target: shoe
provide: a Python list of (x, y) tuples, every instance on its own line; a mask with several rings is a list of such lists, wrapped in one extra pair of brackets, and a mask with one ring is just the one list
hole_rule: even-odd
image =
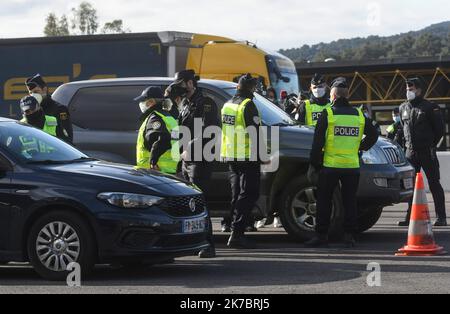
[(275, 217), (273, 225), (273, 227), (278, 229), (279, 228), (283, 228), (283, 226), (279, 217)]
[(222, 233), (230, 233), (231, 231), (231, 226), (225, 224), (223, 225), (222, 225), (221, 229)]
[(344, 237), (344, 247), (347, 248), (354, 248), (356, 245), (356, 241), (353, 235), (351, 234), (345, 234)]
[(325, 247), (326, 249), (329, 245), (329, 240), (327, 235), (316, 235), (314, 238), (309, 241), (305, 243), (305, 247), (310, 248), (320, 248)]
[(227, 244), (228, 247), (234, 249), (254, 249), (257, 247), (249, 240), (247, 239), (243, 233), (233, 232), (232, 233)]
[(399, 223), (398, 221), (398, 226), (401, 227), (409, 227), (410, 223), (410, 221), (400, 221)]
[(216, 252), (215, 247), (211, 245), (210, 247), (199, 252), (199, 258), (204, 259), (208, 259), (215, 258), (216, 256)]
[(251, 226), (246, 227), (245, 231), (250, 233), (252, 232), (256, 232), (259, 230), (253, 225)]
[(265, 228), (266, 219), (264, 219), (259, 221), (258, 221), (256, 225), (256, 228), (259, 229)]
[(446, 227), (448, 226), (447, 221), (446, 219), (438, 219), (434, 224), (435, 227)]

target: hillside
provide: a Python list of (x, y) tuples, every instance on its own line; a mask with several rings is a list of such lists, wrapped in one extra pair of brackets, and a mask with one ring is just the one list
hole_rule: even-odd
[(328, 58), (333, 58), (337, 60), (366, 60), (381, 59), (401, 57), (413, 57), (446, 56), (450, 55), (450, 21), (432, 25), (424, 29), (387, 37), (372, 36), (365, 38), (342, 39), (328, 43), (322, 43), (310, 46), (305, 44), (300, 48), (295, 48), (279, 51), (296, 62), (319, 61), (323, 61)]

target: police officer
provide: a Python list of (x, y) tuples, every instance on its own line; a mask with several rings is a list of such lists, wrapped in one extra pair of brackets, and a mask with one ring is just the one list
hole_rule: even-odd
[(392, 113), (392, 116), (394, 123), (387, 128), (387, 138), (396, 142), (402, 147), (404, 147), (404, 144), (403, 127), (401, 123), (400, 113), (399, 108), (395, 108)]
[(312, 126), (316, 126), (318, 119), (324, 110), (325, 109), (331, 107), (331, 103), (327, 96), (327, 86), (325, 78), (321, 75), (315, 74), (311, 81), (311, 87), (310, 85), (311, 94), (311, 98), (301, 103), (298, 109), (296, 119), (298, 121), (303, 125)]
[(40, 105), (42, 101), (42, 96), (39, 94), (31, 94), (33, 95), (23, 97), (20, 101), (20, 106), (23, 116), (22, 123), (26, 123), (34, 127), (42, 130), (48, 134), (57, 137), (60, 133), (57, 120), (55, 117), (46, 115), (45, 114)]
[(254, 247), (245, 236), (246, 227), (251, 223), (253, 223), (251, 213), (260, 195), (260, 183), (261, 165), (258, 146), (262, 144), (258, 137), (253, 139), (249, 128), (254, 128), (256, 134), (258, 134), (261, 123), (260, 115), (256, 106), (253, 101), (254, 95), (258, 81), (249, 74), (241, 77), (238, 84), (238, 90), (236, 94), (229, 102), (225, 104), (222, 110), (222, 135), (221, 158), (229, 164), (230, 174), (230, 180), (232, 192), (232, 199), (231, 206), (234, 212), (232, 226), (232, 233), (228, 242), (228, 247), (239, 249), (250, 249)]
[(139, 131), (136, 150), (137, 154), (137, 166), (141, 168), (157, 170), (169, 174), (176, 174), (179, 161), (179, 153), (178, 142), (176, 138), (172, 138), (172, 134), (177, 132), (178, 125), (177, 121), (167, 112), (163, 110), (163, 95), (162, 90), (158, 87), (149, 87), (138, 97), (133, 100), (139, 102), (139, 106), (142, 113), (141, 119), (142, 125)]
[(52, 116), (56, 117), (59, 126), (58, 131), (58, 137), (68, 143), (73, 143), (73, 129), (68, 108), (55, 102), (49, 93), (47, 84), (43, 78), (40, 74), (36, 74), (36, 75), (27, 79), (25, 83), (30, 94), (41, 94), (43, 101), (42, 99), (41, 107), (47, 116)]
[(282, 108), (282, 104), (278, 101), (277, 96), (276, 90), (272, 87), (268, 87), (267, 91), (266, 92), (266, 98), (278, 107), (281, 108)]
[[(428, 179), (429, 185), (433, 196), (437, 218), (434, 226), (447, 226), (447, 222), (444, 191), (440, 182), (440, 167), (436, 152), (437, 148), (445, 133), (445, 127), (439, 106), (424, 99), (424, 84), (420, 78), (411, 78), (406, 81), (407, 89), (407, 102), (401, 105), (400, 112), (401, 122), (403, 126), (406, 148), (406, 156), (417, 172), (419, 172), (423, 169)], [(410, 219), (412, 203), (411, 198), (408, 210), (407, 216), (405, 221), (399, 222), (399, 226), (408, 226)]]
[[(371, 108), (367, 105), (361, 105), (361, 107), (360, 108), (365, 116), (366, 117), (370, 119), (372, 119), (372, 113)], [(379, 136), (383, 135), (382, 134), (381, 127), (377, 121), (375, 120), (370, 120), (372, 121), (372, 125), (376, 128), (377, 131)]]
[(353, 247), (355, 243), (354, 235), (357, 228), (357, 209), (356, 196), (360, 174), (360, 165), (359, 152), (369, 150), (377, 141), (378, 135), (370, 120), (366, 118), (360, 109), (353, 108), (348, 101), (349, 94), (348, 85), (345, 78), (337, 78), (333, 83), (331, 89), (331, 98), (333, 106), (324, 110), (318, 121), (310, 158), (312, 166), (316, 169), (320, 169), (317, 197), (317, 215), (316, 236), (310, 241), (306, 243), (306, 247), (319, 247), (328, 245), (328, 235), (332, 206), (332, 197), (340, 181), (343, 204), (345, 211), (345, 235), (344, 240), (346, 247)]
[[(183, 148), (182, 159), (182, 174), (185, 179), (199, 187), (203, 192), (206, 198), (208, 196), (213, 166), (211, 162), (206, 161), (203, 155), (203, 148), (209, 141), (214, 140), (214, 137), (208, 138), (204, 136), (204, 129), (211, 126), (220, 126), (219, 118), (217, 106), (211, 98), (205, 97), (198, 85), (199, 78), (193, 70), (185, 70), (176, 74), (174, 84), (179, 86), (187, 90), (186, 97), (182, 100), (179, 121), (180, 126), (186, 127), (190, 132), (191, 137), (187, 146)], [(216, 254), (212, 231), (212, 226), (210, 223), (210, 234), (208, 240), (210, 244), (210, 248), (199, 253), (199, 258), (214, 258)]]
[(165, 110), (166, 110), (176, 119), (178, 119), (180, 114), (179, 108), (180, 108), (182, 100), (186, 97), (187, 91), (187, 89), (182, 87), (179, 85), (173, 83), (173, 84), (166, 88), (164, 96), (166, 98), (165, 101)]

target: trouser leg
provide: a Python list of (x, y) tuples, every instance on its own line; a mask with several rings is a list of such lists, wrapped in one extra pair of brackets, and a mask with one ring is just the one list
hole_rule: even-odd
[(342, 191), (342, 195), (343, 205), (345, 210), (345, 214), (344, 229), (345, 233), (354, 235), (356, 234), (358, 225), (357, 218), (358, 211), (357, 210), (357, 197), (356, 197), (358, 189), (359, 181), (360, 176), (359, 171), (351, 172), (343, 174), (341, 177)]
[(337, 186), (339, 181), (339, 177), (336, 171), (332, 169), (328, 168), (323, 168), (319, 175), (319, 181), (317, 195), (317, 211), (316, 232), (321, 235), (328, 235), (330, 225), (332, 208), (332, 201), (334, 192)]
[(430, 152), (430, 154), (425, 154), (425, 156), (421, 157), (422, 165), (424, 171), (427, 177), (431, 193), (432, 193), (436, 212), (437, 218), (445, 220), (446, 218), (445, 197), (445, 193), (443, 188), (440, 182), (440, 167), (439, 162), (437, 156), (435, 152)]
[(248, 225), (251, 218), (251, 213), (255, 205), (259, 198), (260, 188), (260, 167), (259, 163), (243, 162), (232, 164), (233, 172), (238, 174), (234, 181), (236, 185), (238, 184), (239, 188), (235, 187), (235, 193), (234, 197), (235, 201), (234, 206), (233, 224), (232, 225), (233, 231), (240, 233), (244, 233), (245, 229)]

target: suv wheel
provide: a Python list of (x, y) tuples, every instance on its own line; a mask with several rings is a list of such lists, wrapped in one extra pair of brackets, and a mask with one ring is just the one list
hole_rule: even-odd
[[(313, 186), (305, 176), (295, 179), (287, 184), (287, 188), (282, 196), (282, 203), (280, 215), (283, 225), (288, 234), (297, 240), (304, 241), (312, 238), (315, 234), (317, 206), (316, 192), (317, 188)], [(339, 189), (337, 189), (333, 198), (333, 207), (330, 230), (330, 237), (338, 237), (342, 235), (342, 225), (344, 214)]]
[(82, 275), (85, 276), (89, 274), (93, 268), (95, 257), (95, 247), (92, 234), (86, 222), (77, 215), (70, 212), (50, 212), (37, 220), (32, 227), (28, 237), (27, 248), (30, 261), (36, 272), (45, 279), (53, 281), (61, 281), (66, 280), (68, 273), (67, 268), (69, 264), (74, 262), (80, 264)]
[(381, 216), (383, 211), (383, 207), (379, 206), (368, 206), (370, 207), (362, 208), (360, 209), (358, 219), (358, 233), (362, 233), (372, 228), (379, 220)]

